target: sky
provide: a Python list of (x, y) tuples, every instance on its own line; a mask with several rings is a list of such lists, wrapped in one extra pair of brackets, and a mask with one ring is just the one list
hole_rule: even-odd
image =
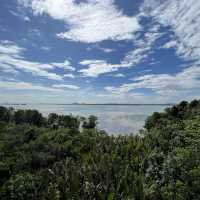
[(182, 100), (200, 99), (200, 1), (196, 0), (55, 0), (1, 0), (0, 9), (0, 103), (71, 103), (75, 102), (82, 103), (175, 103)]

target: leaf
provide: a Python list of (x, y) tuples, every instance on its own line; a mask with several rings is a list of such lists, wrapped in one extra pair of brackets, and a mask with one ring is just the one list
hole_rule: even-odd
[(111, 192), (108, 196), (108, 200), (114, 200), (114, 194), (112, 193)]

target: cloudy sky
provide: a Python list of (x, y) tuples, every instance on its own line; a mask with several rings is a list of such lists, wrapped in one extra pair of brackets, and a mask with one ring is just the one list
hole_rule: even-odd
[(200, 1), (196, 0), (8, 0), (1, 0), (0, 9), (0, 103), (68, 103), (75, 102), (98, 103), (169, 103), (196, 98), (200, 98)]

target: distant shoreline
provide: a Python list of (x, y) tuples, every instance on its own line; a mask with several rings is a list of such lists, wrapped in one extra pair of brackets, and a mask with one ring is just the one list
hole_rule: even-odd
[(8, 103), (2, 103), (4, 104), (0, 104), (2, 106), (21, 106), (36, 105), (50, 105), (65, 106), (171, 106), (176, 105), (172, 103), (164, 104), (116, 104), (112, 103), (104, 104), (91, 104), (79, 103), (63, 104), (46, 104), (42, 103), (32, 104), (22, 104), (12, 103), (14, 104)]

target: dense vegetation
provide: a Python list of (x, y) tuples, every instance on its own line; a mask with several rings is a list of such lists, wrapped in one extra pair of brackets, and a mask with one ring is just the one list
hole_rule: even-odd
[(93, 116), (87, 119), (70, 116), (60, 116), (56, 114), (50, 114), (48, 118), (44, 118), (39, 112), (32, 110), (16, 110), (0, 107), (0, 200), (7, 200), (108, 200), (200, 200), (200, 101), (195, 100), (189, 103), (183, 102), (177, 105), (167, 109), (162, 113), (155, 113), (147, 119), (144, 130), (137, 135), (123, 136), (114, 137), (96, 129), (97, 119)]

